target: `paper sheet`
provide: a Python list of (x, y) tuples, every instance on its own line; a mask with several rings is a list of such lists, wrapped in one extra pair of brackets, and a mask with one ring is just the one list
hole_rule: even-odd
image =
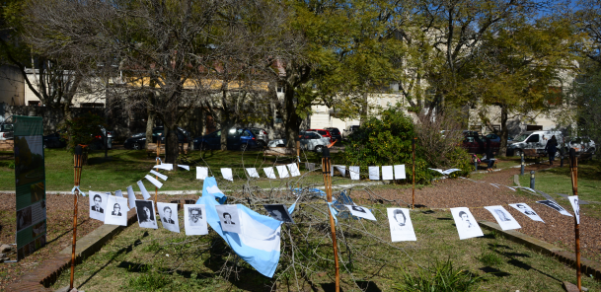
[(271, 179), (277, 179), (277, 178), (274, 171), (273, 167), (268, 167), (263, 169), (267, 177)]
[(104, 222), (105, 218), (106, 210), (109, 196), (105, 193), (90, 191), (89, 190), (89, 194), (90, 218), (98, 220)]
[(460, 240), (483, 236), (483, 233), (476, 220), (467, 207), (460, 207), (458, 208), (451, 208), (450, 210), (454, 219), (459, 235)]
[(535, 221), (544, 222), (540, 217), (530, 206), (525, 203), (517, 203), (515, 204), (510, 204), (508, 205), (512, 207), (531, 219)]
[(499, 205), (495, 206), (489, 206), (483, 207), (491, 213), (503, 231), (508, 230), (520, 229), (521, 227), (517, 221), (506, 209)]
[(145, 178), (155, 186), (160, 189), (163, 185), (162, 183), (153, 177), (149, 175), (146, 175)]
[(288, 164), (287, 167), (290, 172), (290, 174), (292, 177), (296, 177), (301, 175), (299, 170), (296, 164), (297, 163), (290, 163), (292, 164)]
[(382, 180), (393, 180), (393, 167), (391, 166), (382, 166)]
[(182, 165), (178, 164), (177, 166), (181, 168), (189, 171), (190, 169), (191, 168), (187, 165)]
[(388, 216), (392, 242), (409, 241), (417, 241), (416, 235), (411, 221), (409, 209), (403, 208), (387, 208), (387, 214)]
[(568, 199), (569, 200), (574, 211), (575, 216), (577, 221), (577, 224), (580, 224), (580, 219), (579, 212), (580, 214), (579, 200), (578, 196), (569, 196)]
[(260, 178), (259, 174), (256, 168), (246, 168), (247, 174), (248, 172), (249, 177), (254, 178)]
[(208, 230), (205, 206), (204, 204), (184, 204), (184, 219), (185, 231), (186, 235), (204, 235), (208, 234)]
[(557, 211), (561, 214), (567, 216), (573, 217), (570, 213), (557, 203), (551, 200), (544, 200), (540, 201), (537, 201), (537, 203), (539, 203), (551, 208)]
[(358, 217), (374, 221), (377, 221), (375, 217), (369, 209), (365, 207), (354, 205), (344, 205), (348, 208), (352, 215)]
[(350, 176), (351, 180), (360, 180), (360, 167), (358, 166), (350, 166), (349, 168)]
[(129, 207), (131, 208), (135, 208), (135, 201), (136, 199), (135, 194), (133, 190), (132, 186), (128, 186), (127, 189), (128, 195)]
[(284, 165), (277, 165), (276, 168), (278, 172), (280, 178), (288, 178), (289, 176), (289, 172), (288, 174), (287, 167)]
[(150, 173), (156, 176), (164, 181), (165, 181), (169, 178), (167, 176), (156, 171), (152, 170), (151, 169)]
[(127, 226), (127, 211), (124, 210), (127, 206), (128, 201), (126, 198), (113, 196), (108, 196), (107, 206), (104, 223), (106, 224), (113, 225)]
[(232, 169), (230, 168), (221, 168), (221, 172), (224, 179), (233, 182), (233, 176)]
[(139, 227), (144, 228), (158, 229), (158, 225), (157, 225), (154, 206), (154, 202), (150, 200), (136, 200), (136, 210), (139, 226)]
[(236, 205), (217, 205), (215, 207), (219, 217), (222, 229), (222, 230), (226, 232), (241, 233), (241, 223), (239, 219), (239, 215), (238, 210)]
[(146, 200), (151, 197), (147, 190), (146, 189), (142, 181), (141, 180), (137, 182), (137, 183), (142, 193), (144, 199)]
[(161, 223), (162, 223), (163, 228), (176, 233), (180, 233), (179, 223), (178, 216), (178, 203), (169, 203), (157, 202), (157, 206)]
[(153, 166), (153, 168), (161, 169), (169, 171), (172, 171), (173, 169), (173, 164), (161, 164)]
[(369, 175), (369, 179), (372, 180), (378, 181), (380, 180), (379, 167), (380, 166), (370, 166), (368, 167)]
[(196, 175), (196, 179), (203, 180), (207, 178), (208, 176), (208, 168), (206, 167), (196, 167), (197, 172)]
[(405, 165), (394, 165), (394, 170), (395, 180), (407, 179), (406, 178), (406, 176)]

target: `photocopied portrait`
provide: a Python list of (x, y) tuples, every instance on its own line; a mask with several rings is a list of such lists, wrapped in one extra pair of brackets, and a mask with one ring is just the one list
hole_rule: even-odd
[(230, 168), (221, 168), (221, 172), (224, 179), (233, 182), (233, 176), (232, 169)]
[(208, 234), (208, 228), (205, 208), (205, 204), (184, 204), (184, 221), (185, 231), (186, 235), (204, 235)]
[(393, 166), (382, 166), (382, 180), (393, 180)]
[(107, 224), (114, 225), (127, 226), (127, 211), (123, 210), (123, 206), (127, 206), (128, 201), (127, 198), (120, 197), (114, 196), (108, 196), (107, 201), (107, 213), (105, 214), (105, 218), (104, 223)]
[(346, 177), (346, 166), (342, 165), (334, 165), (335, 169), (339, 171), (342, 177)]
[(296, 164), (297, 163), (290, 163), (292, 164), (288, 164), (287, 167), (292, 177), (296, 177), (301, 175), (299, 170)]
[(410, 217), (409, 209), (403, 208), (387, 208), (387, 214), (388, 216), (392, 242), (411, 241), (417, 241)]
[(136, 209), (138, 220), (139, 226), (142, 228), (147, 228), (158, 229), (158, 225), (155, 216), (156, 212), (154, 208), (154, 202), (150, 200), (136, 200)]
[(350, 176), (351, 180), (360, 180), (360, 166), (350, 166), (349, 169)]
[(267, 205), (263, 205), (269, 216), (279, 221), (290, 223), (294, 223), (294, 222), (285, 205), (281, 204), (265, 204)]
[(217, 205), (215, 207), (219, 217), (221, 225), (222, 230), (225, 232), (241, 233), (241, 223), (239, 219), (239, 214), (238, 210), (237, 205)]
[(159, 213), (160, 220), (163, 227), (168, 230), (176, 233), (180, 233), (179, 223), (178, 216), (178, 203), (169, 203), (157, 202), (157, 206)]
[(351, 215), (362, 218), (374, 221), (377, 221), (375, 217), (372, 213), (368, 208), (362, 206), (350, 205), (345, 205), (349, 210), (351, 213)]
[(276, 168), (278, 172), (280, 178), (288, 178), (289, 176), (289, 174), (286, 165), (277, 165)]
[(262, 169), (264, 170), (266, 176), (270, 179), (277, 179), (277, 178), (274, 171), (273, 167), (267, 167)]
[(539, 203), (551, 208), (557, 211), (561, 214), (567, 216), (573, 217), (570, 213), (557, 203), (555, 201), (549, 200), (543, 200), (541, 201), (537, 201), (537, 203)]
[(108, 195), (109, 194), (91, 191), (89, 192), (90, 208), (90, 218), (102, 221), (103, 223), (105, 220), (105, 215), (108, 203)]
[(369, 166), (368, 169), (369, 176), (369, 180), (379, 181), (380, 179), (379, 166)]
[(489, 211), (493, 216), (497, 222), (500, 226), (502, 230), (507, 230), (520, 229), (521, 227), (517, 221), (504, 207), (500, 206), (488, 206), (484, 208)]
[(576, 218), (577, 224), (580, 224), (580, 212), (579, 201), (578, 196), (569, 196), (568, 199), (569, 200), (574, 211), (575, 216)]
[(258, 173), (256, 168), (246, 168), (246, 170), (248, 174), (249, 177), (254, 178), (260, 178), (259, 173)]
[(395, 180), (407, 179), (406, 178), (405, 165), (394, 165), (394, 170)]
[(467, 207), (459, 207), (457, 208), (451, 208), (450, 210), (454, 219), (459, 235), (460, 240), (466, 239), (483, 236), (483, 233), (476, 220), (471, 213)]
[(528, 217), (532, 220), (541, 222), (545, 223), (544, 222), (539, 216), (530, 206), (525, 203), (516, 203), (514, 204), (510, 204), (508, 205), (512, 207)]

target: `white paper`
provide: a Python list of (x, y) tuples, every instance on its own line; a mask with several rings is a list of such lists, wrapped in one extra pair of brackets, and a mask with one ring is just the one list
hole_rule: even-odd
[(147, 228), (158, 229), (158, 226), (156, 220), (156, 213), (154, 207), (154, 202), (150, 200), (136, 200), (136, 209), (139, 227), (143, 228)]
[(150, 173), (154, 174), (156, 176), (164, 181), (165, 181), (169, 178), (167, 176), (160, 173), (156, 171), (152, 170), (150, 170)]
[(360, 167), (358, 166), (350, 166), (349, 169), (351, 180), (360, 180)]
[(114, 225), (127, 226), (127, 211), (124, 210), (127, 206), (128, 201), (126, 198), (113, 196), (108, 196), (107, 205), (104, 223), (107, 224)]
[(147, 190), (146, 189), (142, 181), (141, 180), (137, 182), (137, 183), (142, 193), (143, 197), (145, 200), (151, 197)]
[(215, 207), (219, 217), (221, 226), (224, 232), (231, 232), (241, 234), (241, 223), (239, 219), (238, 209), (236, 205), (216, 205)]
[(127, 189), (128, 195), (129, 207), (131, 208), (135, 208), (135, 201), (136, 199), (135, 194), (133, 190), (132, 186), (128, 186)]
[(265, 204), (267, 205), (263, 205), (269, 216), (279, 221), (290, 223), (294, 223), (294, 222), (285, 205), (281, 204)]
[(370, 220), (377, 221), (375, 217), (368, 208), (360, 206), (354, 205), (344, 205), (348, 208), (352, 215), (358, 217)]
[(280, 178), (288, 178), (289, 176), (289, 174), (285, 165), (277, 165), (276, 168), (278, 172)]
[(454, 172), (461, 171), (461, 169), (453, 168), (452, 169), (448, 169), (442, 172), (445, 175), (449, 175)]
[(567, 216), (573, 217), (570, 213), (557, 203), (551, 200), (544, 200), (540, 201), (537, 201), (537, 203), (539, 203), (551, 208), (557, 211), (561, 214)]
[(409, 209), (403, 208), (387, 208), (387, 214), (388, 216), (392, 242), (409, 241), (417, 241), (416, 235), (412, 225)]
[(506, 187), (515, 192), (516, 192), (516, 189), (512, 187), (508, 186), (506, 186)]
[(460, 240), (483, 236), (483, 233), (476, 220), (467, 207), (459, 207), (457, 208), (451, 208), (450, 210), (454, 219), (459, 235)]
[(294, 163), (290, 163), (292, 164), (288, 164), (287, 166), (291, 176), (294, 177), (300, 176), (301, 175), (299, 170), (296, 164)]
[(187, 165), (182, 165), (178, 164), (177, 166), (181, 168), (189, 171), (190, 169), (191, 168)]
[(248, 172), (249, 177), (256, 178), (260, 178), (259, 174), (256, 169), (257, 168), (246, 168), (247, 174)]
[(162, 223), (163, 228), (176, 233), (180, 233), (179, 223), (178, 216), (178, 203), (169, 203), (157, 202), (157, 206), (161, 223)]
[(267, 177), (271, 179), (277, 179), (277, 178), (274, 171), (273, 167), (268, 167), (263, 169)]
[(208, 176), (208, 168), (206, 167), (196, 167), (196, 171), (197, 171), (196, 175), (196, 179), (203, 180), (207, 178)]
[(514, 204), (510, 204), (508, 205), (512, 207), (531, 219), (535, 221), (544, 222), (540, 217), (530, 206), (525, 203), (516, 203)]
[(232, 169), (230, 168), (221, 168), (221, 172), (224, 179), (233, 182), (233, 176)]
[(393, 167), (391, 166), (382, 166), (382, 180), (393, 180)]
[(207, 220), (207, 216), (204, 204), (184, 204), (184, 219), (185, 231), (186, 235), (204, 235), (208, 234)]
[(124, 197), (121, 190), (116, 190), (115, 192), (115, 196), (118, 197), (119, 197), (123, 198)]
[(108, 194), (99, 192), (89, 191), (90, 218), (98, 220), (104, 222), (105, 218), (107, 204), (108, 198)]
[(169, 171), (172, 171), (173, 169), (173, 164), (167, 164), (161, 163), (163, 164), (155, 165), (153, 168), (161, 169)]
[(569, 196), (568, 199), (570, 202), (574, 211), (575, 216), (576, 218), (577, 224), (580, 224), (579, 211), (580, 213), (579, 200), (578, 196)]
[(493, 183), (489, 183), (490, 185), (497, 188), (498, 190), (499, 188), (499, 186)]
[(369, 166), (368, 168), (369, 176), (369, 180), (380, 180), (379, 170), (379, 166)]
[(394, 170), (395, 180), (407, 179), (406, 178), (405, 165), (394, 165)]
[(335, 165), (336, 170), (337, 170), (341, 173), (342, 177), (346, 177), (346, 166), (340, 165)]
[(160, 189), (163, 185), (162, 183), (153, 177), (149, 175), (147, 175), (144, 177), (156, 187)]
[(483, 207), (491, 213), (503, 231), (508, 230), (520, 229), (521, 227), (515, 219), (506, 209), (499, 205), (495, 206), (489, 206)]

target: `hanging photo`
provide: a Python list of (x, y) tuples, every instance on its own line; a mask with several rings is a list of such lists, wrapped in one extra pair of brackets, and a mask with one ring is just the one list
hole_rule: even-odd
[(349, 169), (351, 180), (360, 180), (360, 167), (358, 166), (350, 166)]
[(337, 165), (335, 166), (336, 170), (337, 170), (341, 173), (342, 177), (346, 177), (346, 166), (342, 165)]
[(354, 205), (344, 205), (348, 208), (352, 215), (358, 217), (374, 221), (377, 221), (375, 217), (369, 209), (365, 207)]
[(518, 203), (514, 204), (509, 204), (509, 205), (517, 210), (531, 219), (535, 221), (544, 222), (540, 217), (530, 206), (525, 203)]
[(409, 241), (417, 241), (410, 217), (409, 209), (403, 208), (387, 208), (387, 214), (388, 216), (392, 242)]
[(372, 180), (380, 180), (379, 167), (380, 166), (369, 166), (368, 169), (369, 175), (369, 179)]
[(406, 178), (405, 165), (394, 165), (394, 170), (395, 180), (407, 179)]
[(182, 165), (178, 164), (177, 166), (180, 168), (184, 169), (188, 171), (190, 170), (190, 167), (187, 165)]
[(468, 208), (464, 207), (457, 208), (451, 208), (450, 210), (454, 219), (459, 235), (460, 240), (483, 236), (483, 233), (476, 220), (471, 213)]
[(557, 211), (561, 214), (567, 216), (573, 217), (570, 213), (557, 203), (555, 201), (549, 200), (543, 200), (541, 201), (537, 201), (537, 203), (539, 203), (549, 207)]
[(169, 203), (157, 202), (157, 206), (161, 223), (162, 223), (163, 228), (176, 233), (180, 233), (179, 223), (178, 216), (178, 203)]
[(151, 197), (147, 190), (146, 189), (142, 181), (140, 179), (137, 183), (142, 193), (144, 199), (146, 200)]
[(393, 167), (391, 166), (382, 166), (382, 180), (393, 180)]
[(124, 208), (127, 208), (127, 202), (128, 202), (126, 198), (113, 196), (108, 196), (107, 205), (107, 211), (105, 215), (104, 223), (107, 224), (114, 225), (127, 226), (127, 213)]
[(233, 182), (233, 176), (232, 169), (230, 168), (221, 168), (221, 172), (224, 179)]
[(156, 187), (160, 189), (163, 185), (162, 183), (153, 177), (149, 175), (145, 175), (145, 178), (150, 182)]
[(301, 175), (299, 170), (296, 164), (297, 163), (290, 163), (292, 164), (288, 164), (287, 166), (291, 176), (294, 177), (300, 176)]
[(208, 168), (206, 167), (196, 167), (196, 179), (203, 180), (207, 178), (208, 176)]
[(158, 229), (158, 227), (155, 216), (156, 213), (154, 207), (154, 202), (150, 200), (136, 200), (136, 209), (139, 227), (143, 228), (147, 228)]
[(169, 164), (161, 163), (163, 164), (155, 165), (153, 168), (161, 169), (169, 171), (172, 171), (173, 169), (173, 164)]
[(515, 219), (506, 209), (501, 206), (486, 206), (488, 207), (483, 207), (491, 213), (498, 223), (502, 230), (507, 230), (520, 229), (521, 227)]
[(569, 196), (568, 199), (570, 202), (574, 211), (575, 216), (576, 218), (577, 224), (580, 224), (580, 213), (579, 200), (578, 196)]
[(108, 199), (108, 195), (105, 193), (90, 191), (89, 194), (90, 216), (90, 218), (98, 220), (104, 222), (107, 203)]
[(133, 190), (132, 186), (128, 186), (127, 189), (129, 205), (130, 208), (135, 208), (135, 201), (136, 199), (135, 194)]
[(277, 179), (277, 178), (274, 171), (273, 167), (268, 167), (263, 169), (267, 177), (271, 179)]
[(278, 172), (280, 178), (288, 178), (289, 176), (289, 174), (285, 165), (277, 165), (276, 168)]
[(281, 204), (265, 204), (267, 205), (263, 205), (266, 210), (267, 211), (269, 216), (279, 221), (290, 223), (294, 223), (294, 222), (285, 205)]
[(169, 178), (167, 176), (160, 173), (156, 171), (152, 170), (150, 170), (150, 173), (156, 176), (164, 181), (165, 181)]
[(184, 204), (184, 219), (185, 231), (186, 235), (204, 235), (208, 234), (207, 217), (204, 204)]
[(217, 205), (215, 207), (219, 217), (222, 229), (225, 232), (241, 233), (241, 223), (239, 219), (238, 209), (236, 205)]
[(118, 197), (119, 197), (123, 198), (124, 197), (121, 190), (116, 190), (115, 192), (115, 196)]
[(248, 172), (249, 177), (254, 178), (260, 178), (259, 173), (258, 173), (256, 168), (246, 168), (247, 174)]

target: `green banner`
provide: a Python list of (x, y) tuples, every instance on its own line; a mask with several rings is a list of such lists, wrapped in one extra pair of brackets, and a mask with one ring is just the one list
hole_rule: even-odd
[(45, 172), (43, 138), (43, 122), (42, 117), (13, 116), (14, 126), (14, 143), (15, 165), (17, 231), (16, 235), (17, 247), (17, 258), (20, 260), (46, 244), (46, 203)]

